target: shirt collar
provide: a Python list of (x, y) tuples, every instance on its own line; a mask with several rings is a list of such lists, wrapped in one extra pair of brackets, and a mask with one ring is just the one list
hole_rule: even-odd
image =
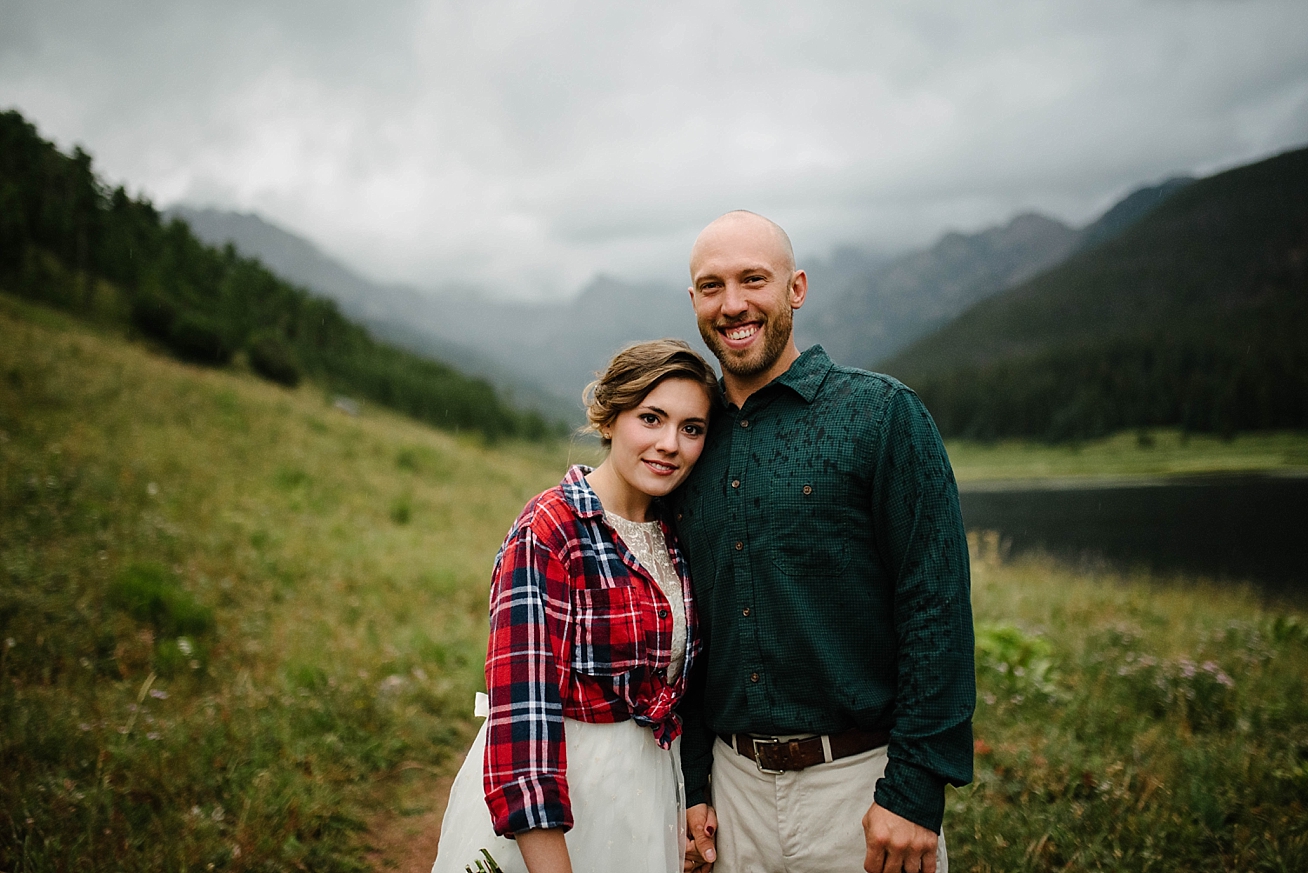
[(572, 465), (560, 485), (564, 499), (579, 517), (585, 518), (603, 515), (602, 503), (585, 478), (594, 469), (585, 465)]
[(782, 375), (773, 380), (770, 384), (789, 388), (802, 397), (807, 403), (811, 403), (816, 396), (829, 371), (834, 365), (820, 345), (814, 345), (802, 353)]
[[(764, 387), (765, 389), (773, 385), (788, 387), (797, 393), (807, 402), (811, 403), (816, 396), (829, 371), (834, 365), (820, 345), (816, 344), (800, 354), (787, 371)], [(723, 409), (729, 409), (733, 405), (727, 398), (725, 380), (719, 377), (719, 387), (718, 406)]]

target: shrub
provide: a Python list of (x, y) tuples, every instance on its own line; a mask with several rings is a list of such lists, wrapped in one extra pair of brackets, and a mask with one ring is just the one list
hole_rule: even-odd
[(177, 307), (172, 301), (157, 293), (145, 293), (133, 301), (131, 308), (131, 318), (134, 325), (144, 333), (157, 339), (166, 340), (170, 337), (177, 318)]
[(138, 621), (151, 624), (158, 635), (169, 637), (201, 636), (212, 632), (215, 626), (212, 610), (197, 602), (188, 592), (181, 588), (175, 576), (157, 564), (130, 564), (108, 589), (109, 604), (124, 611)]
[(178, 317), (166, 340), (169, 347), (177, 357), (195, 363), (217, 366), (228, 364), (234, 352), (215, 321), (199, 313), (187, 313)]
[(248, 345), (248, 351), (250, 366), (259, 375), (271, 381), (293, 388), (299, 384), (301, 377), (300, 369), (289, 346), (281, 334), (273, 331), (261, 331), (252, 337)]

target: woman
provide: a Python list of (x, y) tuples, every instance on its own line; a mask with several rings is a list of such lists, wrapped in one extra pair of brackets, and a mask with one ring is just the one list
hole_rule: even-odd
[(599, 433), (610, 454), (595, 470), (575, 465), (560, 484), (530, 501), (511, 529), (496, 560), (490, 595), (490, 634), (486, 669), (489, 714), (453, 785), (433, 873), (461, 873), (487, 848), (505, 873), (581, 871), (672, 873), (683, 870), (684, 810), (677, 742), (681, 726), (673, 713), (697, 648), (694, 608), (684, 562), (659, 512), (659, 500), (682, 482), (700, 455), (718, 388), (712, 369), (681, 340), (661, 340), (633, 345), (619, 353), (587, 391), (589, 428)]

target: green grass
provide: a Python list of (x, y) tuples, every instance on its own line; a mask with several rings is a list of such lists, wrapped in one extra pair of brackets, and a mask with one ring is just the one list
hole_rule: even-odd
[(527, 497), (557, 481), (568, 461), (568, 445), (487, 447), (369, 408), (357, 419), (336, 411), (318, 388), (287, 390), (249, 376), (187, 367), (40, 309), (0, 297), (0, 770), (0, 870), (136, 869), (356, 869), (362, 857), (361, 821), (396, 772), (444, 766), (469, 737), (472, 693), (481, 687), (488, 572), (499, 541)]
[[(528, 496), (556, 482), (570, 458), (593, 460), (592, 450), (566, 446), (484, 445), (371, 409), (351, 419), (312, 385), (287, 390), (245, 374), (187, 367), (50, 312), (0, 297), (0, 774), (0, 870), (356, 870), (364, 863), (368, 820), (455, 767), (471, 734), (471, 696), (481, 684), (488, 571), (504, 531)], [(1006, 564), (993, 537), (973, 541), (979, 677), (977, 781), (949, 795), (948, 838), (955, 870), (1300, 870), (1308, 866), (1308, 621), (1297, 608), (1264, 604), (1248, 592), (1183, 580), (1079, 574), (1037, 560)], [(1084, 457), (1132, 456), (1134, 435), (1123, 442), (1030, 452), (1044, 461), (1025, 465), (1016, 446), (954, 451), (961, 470), (1050, 470), (1049, 475), (1088, 475)], [(1203, 449), (1296, 457), (1302, 440), (1271, 436)], [(1150, 451), (1171, 452), (1161, 434)]]
[(971, 538), (978, 644), (977, 775), (973, 785), (950, 793), (946, 821), (951, 860), (957, 869), (980, 871), (1122, 870), (1143, 871), (1308, 870), (1308, 618), (1291, 606), (1262, 604), (1252, 592), (1190, 580), (1070, 572), (1045, 560), (1001, 561), (997, 536)]
[(947, 441), (948, 450), (959, 482), (1046, 478), (1157, 477), (1219, 473), (1275, 473), (1308, 474), (1308, 432), (1258, 432), (1239, 434), (1229, 439), (1211, 435), (1187, 434), (1175, 429), (1150, 429), (1121, 433), (1098, 440), (1067, 444), (1051, 444), (1025, 440), (1008, 440), (985, 443), (957, 440)]

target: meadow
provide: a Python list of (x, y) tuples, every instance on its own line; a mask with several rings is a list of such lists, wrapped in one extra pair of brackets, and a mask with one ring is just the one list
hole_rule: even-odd
[[(113, 870), (359, 870), (375, 862), (376, 824), (435, 806), (434, 785), (456, 767), (474, 728), (470, 699), (481, 686), (488, 572), (503, 533), (527, 497), (557, 481), (568, 462), (595, 458), (582, 443), (497, 443), (441, 432), (365, 403), (356, 417), (334, 407), (332, 396), (310, 383), (291, 390), (254, 377), (238, 362), (223, 371), (190, 366), (43, 308), (0, 295), (0, 773), (0, 869), (16, 871)], [(1181, 580), (1069, 570), (1041, 560), (1007, 561), (996, 537), (973, 537), (974, 602), (978, 625), (977, 779), (948, 797), (950, 859), (956, 870), (1308, 870), (1308, 623), (1302, 603), (1270, 603), (1250, 591)], [(1013, 446), (953, 449), (962, 479), (1020, 467)], [(1161, 432), (1150, 446), (1128, 434), (1119, 454), (1231, 452), (1241, 441), (1173, 447)], [(1047, 451), (1052, 473), (1076, 476), (1097, 444)], [(1274, 434), (1256, 445), (1287, 444), (1274, 466), (1302, 465), (1303, 438)]]

